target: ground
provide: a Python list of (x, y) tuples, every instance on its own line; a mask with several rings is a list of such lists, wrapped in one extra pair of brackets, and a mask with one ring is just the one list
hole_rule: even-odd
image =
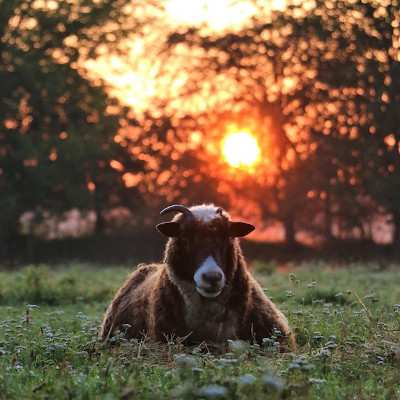
[(28, 267), (16, 272), (0, 272), (0, 399), (46, 398), (51, 399), (169, 399), (173, 398), (192, 399), (304, 399), (400, 399), (400, 266), (352, 265), (337, 267), (323, 263), (294, 264), (277, 269), (275, 264), (259, 262), (254, 263), (255, 273), (268, 294), (284, 311), (297, 335), (298, 349), (296, 354), (281, 354), (276, 351), (273, 339), (266, 339), (262, 347), (236, 341), (229, 343), (229, 351), (224, 353), (210, 352), (204, 347), (186, 347), (176, 341), (163, 345), (140, 341), (126, 341), (122, 334), (115, 338), (114, 346), (105, 346), (97, 342), (96, 337), (102, 315), (108, 302), (129, 271), (129, 267), (74, 265), (54, 268), (50, 266)]

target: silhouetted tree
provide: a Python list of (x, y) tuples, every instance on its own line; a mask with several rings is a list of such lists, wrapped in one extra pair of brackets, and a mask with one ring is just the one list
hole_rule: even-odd
[[(170, 54), (182, 54), (182, 43), (194, 57), (183, 65), (189, 78), (181, 94), (184, 98), (194, 100), (208, 95), (213, 97), (213, 107), (208, 113), (223, 112), (256, 114), (259, 121), (257, 133), (261, 139), (268, 142), (269, 167), (260, 165), (256, 175), (257, 189), (248, 193), (257, 193), (264, 217), (275, 216), (285, 224), (287, 243), (293, 244), (295, 240), (296, 221), (305, 215), (304, 210), (312, 208), (315, 214), (325, 214), (325, 233), (332, 238), (332, 224), (363, 231), (363, 221), (380, 205), (393, 215), (394, 221), (399, 221), (399, 118), (398, 114), (399, 104), (399, 4), (394, 0), (383, 4), (373, 1), (351, 1), (331, 0), (310, 4), (289, 2), (285, 10), (260, 14), (239, 30), (214, 34), (197, 28), (182, 29), (169, 36), (167, 47)], [(400, 223), (394, 222), (398, 225), (395, 235), (398, 239)]]
[(320, 90), (315, 90), (321, 51), (317, 46), (308, 45), (315, 38), (315, 34), (294, 29), (295, 16), (287, 12), (283, 13), (276, 12), (267, 18), (254, 19), (251, 25), (236, 32), (218, 34), (204, 34), (200, 31), (193, 29), (171, 35), (169, 39), (169, 47), (173, 49), (177, 43), (183, 43), (192, 49), (201, 49), (205, 53), (194, 65), (190, 63), (188, 73), (190, 78), (183, 95), (193, 96), (193, 93), (202, 93), (204, 81), (217, 87), (224, 77), (229, 83), (220, 88), (228, 93), (215, 108), (237, 110), (241, 113), (254, 115), (258, 122), (255, 132), (265, 145), (264, 150), (267, 160), (257, 168), (255, 176), (257, 190), (249, 190), (249, 195), (257, 198), (264, 218), (274, 217), (282, 222), (285, 227), (287, 244), (295, 245), (296, 220), (303, 210), (306, 203), (311, 201), (307, 194), (312, 188), (312, 179), (319, 171), (312, 171), (308, 158), (316, 149), (311, 146), (309, 130), (310, 126), (300, 124), (299, 120), (304, 117), (304, 110), (311, 105), (315, 107), (322, 101)]
[(74, 207), (97, 210), (100, 230), (102, 210), (110, 205), (110, 197), (122, 187), (121, 173), (109, 164), (113, 160), (127, 163), (126, 168), (132, 167), (121, 147), (113, 139), (126, 112), (121, 109), (119, 114), (109, 112), (119, 104), (108, 98), (101, 82), (92, 83), (85, 77), (84, 61), (101, 53), (106, 49), (118, 51), (118, 43), (138, 26), (138, 20), (132, 17), (132, 8), (135, 3), (125, 0), (95, 2), (8, 0), (0, 0), (0, 145), (0, 205), (2, 210), (0, 221), (2, 238), (9, 248), (13, 246), (19, 233), (18, 221), (24, 212), (32, 211), (38, 215), (43, 212), (58, 213)]
[(398, 0), (392, 0), (384, 3), (373, 1), (358, 1), (352, 2), (340, 1), (318, 2), (297, 25), (297, 29), (314, 30), (319, 40), (332, 43), (328, 59), (322, 65), (320, 74), (331, 89), (327, 97), (328, 106), (335, 105), (334, 111), (323, 111), (319, 131), (326, 136), (321, 142), (331, 142), (330, 149), (331, 159), (336, 159), (337, 171), (336, 182), (343, 184), (347, 177), (347, 192), (354, 191), (356, 208), (347, 207), (344, 217), (350, 220), (356, 209), (360, 220), (366, 220), (367, 216), (379, 212), (389, 213), (392, 217), (394, 228), (394, 240), (397, 244), (400, 236), (400, 199), (399, 195), (400, 173), (400, 119), (398, 111), (400, 107), (400, 81), (399, 77), (400, 67), (399, 51), (400, 35), (398, 28), (400, 21), (400, 9)]

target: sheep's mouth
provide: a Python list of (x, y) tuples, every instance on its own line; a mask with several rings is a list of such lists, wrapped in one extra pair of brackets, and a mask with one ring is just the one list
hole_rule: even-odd
[(224, 287), (216, 286), (218, 287), (205, 287), (197, 286), (198, 285), (195, 286), (198, 293), (202, 296), (208, 298), (214, 298), (220, 295), (223, 290)]

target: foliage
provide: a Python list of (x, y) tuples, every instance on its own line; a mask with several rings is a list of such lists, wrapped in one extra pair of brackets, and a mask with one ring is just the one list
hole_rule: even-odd
[[(35, 270), (31, 267), (18, 273), (1, 273), (2, 295), (0, 311), (1, 326), (0, 333), (0, 398), (5, 399), (53, 397), (58, 398), (138, 398), (143, 399), (166, 398), (201, 398), (260, 399), (265, 397), (279, 399), (396, 398), (400, 397), (398, 374), (400, 358), (400, 318), (398, 265), (382, 271), (372, 265), (352, 265), (343, 269), (332, 269), (332, 266), (311, 263), (299, 267), (287, 276), (279, 273), (258, 276), (269, 296), (277, 302), (286, 314), (297, 334), (298, 350), (296, 354), (278, 354), (270, 340), (265, 340), (261, 347), (237, 341), (229, 342), (227, 351), (209, 351), (203, 347), (186, 347), (178, 341), (162, 345), (145, 341), (125, 340), (122, 333), (114, 338), (114, 346), (104, 346), (96, 341), (97, 330), (106, 304), (129, 270), (122, 268), (94, 268), (89, 266), (76, 266), (57, 271), (45, 267)], [(9, 301), (11, 287), (18, 287), (21, 292), (37, 280), (45, 281), (43, 294), (56, 292), (59, 297), (56, 305), (49, 305), (45, 296), (39, 303), (24, 305), (29, 299), (21, 295)], [(104, 292), (103, 296), (86, 295), (83, 286), (89, 293)], [(78, 292), (84, 297), (70, 302)], [(323, 294), (336, 293), (335, 298)], [(70, 281), (65, 290), (65, 279)]]
[[(168, 37), (166, 54), (181, 61), (189, 78), (179, 95), (188, 102), (196, 103), (206, 98), (202, 113), (192, 111), (193, 119), (198, 118), (198, 130), (203, 131), (203, 137), (211, 137), (214, 119), (220, 122), (219, 135), (224, 131), (224, 118), (235, 122), (239, 128), (249, 128), (249, 120), (256, 121), (256, 133), (266, 155), (257, 168), (257, 173), (249, 176), (237, 186), (237, 176), (233, 175), (227, 184), (235, 194), (242, 192), (247, 201), (252, 201), (260, 208), (263, 219), (276, 218), (285, 225), (288, 242), (294, 244), (296, 227), (312, 226), (323, 231), (330, 239), (334, 222), (346, 231), (356, 228), (366, 235), (364, 225), (367, 219), (379, 212), (389, 212), (397, 225), (399, 204), (397, 187), (400, 155), (398, 145), (398, 99), (399, 37), (398, 26), (400, 18), (398, 0), (385, 2), (332, 0), (309, 3), (289, 2), (283, 11), (262, 11), (243, 27), (221, 32), (210, 32), (203, 28), (189, 27), (179, 29)], [(217, 175), (223, 180), (230, 176), (210, 167), (208, 175)], [(186, 62), (188, 54), (193, 56), (190, 62)]]
[[(142, 121), (130, 125), (118, 135), (118, 139), (127, 143), (129, 151), (143, 161), (143, 171), (133, 176), (135, 183), (143, 196), (147, 201), (148, 206), (156, 209), (165, 205), (163, 204), (176, 202), (180, 203), (195, 204), (215, 202), (222, 206), (229, 205), (225, 195), (218, 190), (218, 179), (209, 173), (209, 165), (215, 161), (212, 154), (200, 152), (197, 144), (191, 140), (196, 133), (196, 121), (189, 115), (185, 118), (175, 118), (169, 115), (156, 116), (147, 112)], [(211, 134), (207, 139), (207, 143), (212, 143)]]
[[(399, 207), (398, 188), (400, 166), (399, 129), (398, 108), (400, 104), (398, 72), (400, 67), (398, 44), (400, 37), (397, 27), (400, 21), (399, 4), (397, 0), (382, 3), (373, 1), (364, 2), (360, 1), (351, 3), (339, 1), (334, 2), (335, 10), (331, 9), (332, 2), (316, 2), (316, 9), (299, 21), (298, 29), (312, 30), (320, 40), (329, 41), (334, 49), (323, 65), (321, 73), (325, 82), (330, 85), (331, 90), (326, 97), (328, 107), (336, 103), (336, 109), (331, 107), (331, 111), (324, 110), (320, 123), (315, 124), (313, 129), (316, 136), (329, 135), (319, 141), (329, 143), (331, 158), (336, 161), (338, 168), (333, 187), (339, 187), (348, 180), (350, 191), (354, 191), (356, 202), (361, 218), (365, 219), (363, 208), (367, 204), (367, 212), (370, 216), (378, 208), (390, 213), (394, 226), (394, 242), (398, 241), (400, 225), (398, 211)], [(334, 69), (342, 72), (330, 73)]]
[[(16, 253), (20, 216), (29, 211), (37, 218), (62, 213), (74, 207), (84, 211), (95, 210), (97, 218), (96, 232), (104, 231), (107, 211), (117, 207), (134, 210), (141, 198), (145, 198), (148, 214), (140, 213), (143, 221), (162, 203), (179, 201), (185, 203), (214, 201), (243, 215), (249, 214), (265, 223), (279, 221), (284, 225), (287, 243), (295, 246), (297, 230), (306, 229), (330, 239), (357, 231), (362, 239), (371, 239), (367, 223), (378, 214), (390, 215), (394, 228), (394, 240), (400, 240), (400, 227), (399, 78), (399, 0), (384, 1), (338, 0), (307, 2), (288, 1), (285, 9), (270, 11), (263, 2), (253, 0), (261, 11), (241, 26), (218, 31), (188, 26), (167, 29), (168, 34), (149, 52), (161, 67), (156, 98), (138, 121), (132, 112), (107, 95), (108, 89), (102, 80), (90, 78), (85, 66), (96, 57), (125, 56), (131, 54), (133, 39), (139, 37), (152, 40), (166, 23), (162, 16), (162, 2), (137, 0), (61, 1), (0, 0), (0, 81), (2, 88), (0, 103), (0, 188), (1, 192), (0, 243)], [(247, 129), (256, 133), (264, 155), (263, 160), (251, 170), (242, 171), (228, 166), (221, 156), (221, 139), (231, 129)]]
[(103, 83), (89, 81), (85, 76), (83, 62), (101, 51), (117, 49), (117, 45), (137, 23), (128, 6), (133, 4), (129, 0), (91, 2), (57, 1), (46, 2), (22, 0), (0, 0), (0, 81), (2, 89), (0, 101), (0, 189), (2, 193), (0, 204), (3, 211), (1, 215), (1, 236), (11, 246), (18, 232), (18, 220), (24, 212), (30, 211), (38, 215), (57, 213), (76, 207), (80, 209), (95, 209), (100, 218), (102, 210), (119, 201), (118, 196), (122, 186), (121, 172), (110, 166), (111, 159), (124, 163), (128, 171), (137, 169), (138, 165), (113, 139), (126, 112), (119, 107), (119, 116), (114, 112), (119, 103), (107, 97)]

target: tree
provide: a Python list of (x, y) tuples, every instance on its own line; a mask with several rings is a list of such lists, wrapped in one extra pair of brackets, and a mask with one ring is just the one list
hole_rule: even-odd
[(140, 158), (143, 163), (143, 171), (128, 177), (136, 184), (149, 207), (158, 209), (165, 206), (165, 202), (170, 203), (176, 202), (188, 204), (207, 202), (217, 202), (222, 205), (227, 204), (227, 199), (219, 190), (219, 180), (209, 169), (209, 163), (213, 164), (217, 171), (219, 167), (218, 161), (204, 149), (212, 141), (210, 137), (197, 130), (198, 122), (190, 114), (185, 117), (175, 118), (169, 115), (154, 116), (149, 112), (143, 116), (142, 122), (129, 125), (117, 140), (126, 140), (129, 152)]
[(400, 243), (400, 117), (399, 113), (400, 105), (400, 33), (399, 29), (400, 19), (400, 2), (392, 0), (384, 6), (376, 2), (359, 5), (359, 9), (362, 13), (364, 21), (363, 29), (358, 30), (357, 41), (363, 44), (359, 52), (364, 51), (360, 70), (359, 83), (361, 90), (361, 95), (358, 100), (360, 109), (367, 118), (361, 128), (364, 151), (362, 159), (363, 171), (363, 181), (369, 195), (387, 212), (391, 215), (394, 228), (393, 240), (397, 247)]
[(100, 82), (94, 83), (87, 80), (83, 66), (85, 60), (98, 54), (106, 48), (117, 51), (121, 40), (139, 24), (132, 16), (132, 2), (126, 0), (91, 2), (57, 1), (39, 2), (28, 0), (0, 0), (0, 79), (2, 90), (0, 102), (0, 176), (1, 234), (10, 251), (19, 233), (18, 222), (25, 211), (57, 213), (76, 207), (83, 209), (96, 209), (101, 225), (101, 212), (110, 203), (105, 200), (122, 187), (121, 173), (110, 165), (112, 160), (119, 161), (125, 160), (127, 168), (137, 168), (138, 164), (130, 165), (122, 148), (113, 140), (125, 112), (120, 108), (120, 114), (109, 112), (117, 103), (107, 97), (104, 85)]
[[(235, 110), (230, 114), (234, 119), (236, 114), (252, 115), (259, 123), (255, 130), (260, 141), (265, 143), (267, 158), (252, 179), (256, 181), (249, 193), (256, 196), (264, 218), (278, 218), (285, 226), (286, 240), (289, 245), (295, 245), (296, 223), (306, 204), (312, 201), (307, 195), (312, 189), (314, 177), (322, 171), (312, 171), (313, 162), (311, 157), (316, 151), (316, 146), (311, 140), (310, 124), (302, 122), (306, 117), (304, 113), (307, 107), (315, 109), (325, 98), (326, 90), (315, 90), (321, 67), (319, 60), (330, 44), (325, 44), (320, 48), (314, 32), (298, 29), (299, 21), (294, 10), (289, 9), (284, 12), (274, 12), (268, 17), (264, 15), (239, 31), (219, 34), (205, 34), (195, 29), (189, 29), (183, 33), (176, 33), (170, 36), (168, 46), (173, 49), (180, 42), (195, 50), (202, 49), (203, 54), (196, 63), (189, 65), (187, 72), (190, 78), (182, 96), (191, 96), (195, 93), (203, 94), (205, 82), (213, 87), (219, 87), (228, 92), (214, 109)], [(221, 85), (222, 77), (228, 82), (225, 86)], [(306, 11), (299, 6), (296, 10), (301, 10), (303, 15)]]
[(212, 96), (213, 108), (209, 112), (232, 110), (231, 115), (244, 113), (257, 115), (259, 121), (258, 136), (269, 143), (268, 156), (276, 171), (271, 171), (270, 165), (261, 165), (257, 175), (257, 189), (247, 191), (258, 194), (264, 217), (276, 216), (285, 224), (288, 243), (294, 243), (296, 222), (304, 217), (306, 208), (314, 208), (314, 214), (324, 213), (326, 235), (331, 238), (333, 221), (349, 230), (357, 226), (362, 232), (363, 222), (379, 204), (394, 216), (394, 221), (398, 221), (399, 200), (397, 195), (399, 154), (398, 129), (399, 82), (398, 75), (399, 9), (397, 0), (381, 5), (378, 1), (317, 1), (314, 5), (290, 2), (284, 11), (258, 14), (247, 26), (235, 31), (214, 33), (194, 28), (179, 31), (169, 36), (167, 48), (173, 54), (181, 54), (183, 44), (193, 53), (192, 61), (184, 64), (188, 79), (182, 95), (185, 99)]
[(325, 121), (330, 121), (330, 127), (320, 128), (327, 136), (324, 141), (334, 140), (343, 142), (341, 146), (331, 146), (331, 155), (338, 148), (341, 154), (338, 170), (341, 176), (347, 175), (351, 190), (356, 192), (355, 200), (362, 219), (377, 212), (390, 213), (394, 227), (393, 239), (395, 244), (399, 244), (400, 234), (400, 199), (399, 195), (400, 173), (400, 119), (398, 111), (400, 106), (400, 82), (399, 78), (400, 68), (399, 50), (400, 34), (398, 27), (400, 23), (400, 3), (396, 0), (392, 0), (384, 3), (375, 1), (361, 1), (349, 2), (336, 0), (329, 2), (317, 2), (315, 8), (301, 21), (303, 29), (313, 28), (317, 33), (320, 40), (333, 36), (335, 45), (332, 49), (330, 64), (325, 64), (322, 70), (325, 82), (337, 89), (329, 94), (330, 103), (336, 103), (336, 115), (329, 113), (324, 117)]

